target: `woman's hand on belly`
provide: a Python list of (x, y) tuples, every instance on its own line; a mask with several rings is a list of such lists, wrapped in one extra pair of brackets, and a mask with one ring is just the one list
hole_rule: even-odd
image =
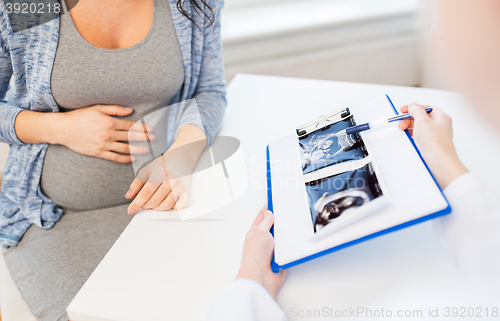
[(189, 193), (191, 173), (201, 153), (206, 146), (206, 135), (200, 128), (194, 125), (185, 125), (180, 129), (177, 137), (174, 143), (164, 155), (156, 159), (140, 171), (136, 178), (132, 183), (129, 190), (124, 197), (129, 198), (135, 198), (128, 208), (128, 215), (135, 214), (140, 208), (149, 209), (161, 210), (165, 211), (173, 208), (177, 210), (185, 208), (189, 203)]
[[(152, 132), (151, 128), (134, 125), (135, 122), (116, 118), (111, 116), (126, 116), (132, 113), (133, 109), (129, 107), (124, 107), (113, 105), (96, 105), (91, 107), (81, 108), (68, 112), (60, 114), (61, 120), (58, 125), (60, 134), (56, 141), (78, 153), (101, 158), (120, 163), (128, 163), (132, 162), (134, 158), (129, 154), (144, 154), (148, 152), (147, 147), (143, 147), (131, 145), (126, 141), (147, 141), (145, 131)], [(153, 134), (148, 134), (150, 140), (154, 139)]]
[(135, 141), (146, 141), (148, 135), (150, 140), (155, 139), (152, 134), (145, 135), (145, 131), (152, 132), (152, 128), (139, 126), (134, 126), (135, 122), (129, 120), (119, 119), (111, 116), (126, 116), (131, 114), (133, 109), (129, 107), (125, 107), (108, 105), (96, 105), (91, 107), (81, 108), (65, 113), (61, 113), (62, 121), (60, 125), (62, 134), (58, 139), (58, 143), (67, 147), (80, 154), (102, 158), (119, 163), (130, 163), (135, 159), (129, 154), (136, 154), (140, 155), (148, 152), (147, 147), (134, 146), (126, 142)]
[(148, 126), (137, 126), (133, 121), (118, 119), (112, 116), (124, 117), (132, 113), (132, 108), (113, 105), (96, 105), (62, 113), (50, 113), (30, 111), (22, 111), (17, 117), (15, 123), (16, 134), (23, 143), (34, 144), (46, 143), (63, 145), (80, 154), (97, 157), (120, 163), (129, 163), (133, 161), (133, 156), (124, 154), (144, 154), (148, 152), (147, 148), (128, 144), (127, 142), (154, 140), (154, 135), (149, 134), (153, 130)]

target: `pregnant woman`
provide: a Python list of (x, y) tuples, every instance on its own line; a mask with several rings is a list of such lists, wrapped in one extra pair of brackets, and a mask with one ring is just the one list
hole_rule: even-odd
[[(188, 203), (187, 189), (174, 192), (167, 180), (163, 182), (135, 178), (132, 162), (135, 156), (149, 153), (144, 143), (144, 130), (150, 131), (148, 138), (173, 142), (169, 149), (201, 140), (181, 156), (183, 165), (192, 169), (202, 151), (218, 132), (226, 104), (220, 25), (221, 0), (80, 0), (76, 6), (61, 0), (62, 11), (58, 17), (41, 25), (23, 19), (24, 24), (33, 27), (22, 30), (16, 25), (20, 20), (10, 19), (5, 1), (0, 0), (0, 141), (9, 143), (11, 147), (2, 182), (0, 198), (0, 240), (4, 246), (3, 255), (13, 279), (32, 313), (40, 320), (67, 320), (66, 307), (129, 222), (131, 216), (140, 208), (164, 210), (184, 208)], [(136, 121), (160, 109), (193, 98), (197, 104), (178, 104), (171, 111), (167, 131), (132, 126)], [(8, 103), (5, 98), (12, 77), (15, 103)]]

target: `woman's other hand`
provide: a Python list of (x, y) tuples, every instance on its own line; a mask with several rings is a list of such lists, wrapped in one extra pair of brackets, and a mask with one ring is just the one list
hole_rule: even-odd
[(284, 282), (287, 274), (287, 270), (282, 270), (278, 273), (272, 273), (271, 265), (274, 249), (274, 239), (270, 232), (270, 230), (274, 223), (274, 216), (272, 212), (268, 211), (266, 205), (258, 214), (246, 236), (243, 248), (243, 254), (241, 263), (237, 278), (244, 278), (254, 280), (263, 286), (271, 295), (275, 299), (277, 292)]
[(189, 193), (191, 173), (196, 164), (201, 153), (206, 148), (206, 135), (198, 126), (188, 124), (182, 127), (179, 131), (175, 141), (166, 153), (141, 169), (136, 178), (132, 183), (125, 197), (129, 199), (135, 197), (128, 209), (128, 215), (135, 214), (140, 208), (145, 209), (152, 209), (165, 211), (171, 209), (180, 210), (186, 207), (189, 203)]
[(440, 109), (436, 107), (432, 107), (433, 111), (429, 114), (424, 110), (430, 106), (422, 106), (415, 103), (410, 103), (412, 104), (401, 106), (401, 113), (409, 113), (414, 118), (401, 121), (398, 126), (402, 131), (408, 129), (428, 166), (439, 184), (443, 189), (455, 179), (468, 171), (460, 161), (456, 153), (453, 141), (452, 119)]

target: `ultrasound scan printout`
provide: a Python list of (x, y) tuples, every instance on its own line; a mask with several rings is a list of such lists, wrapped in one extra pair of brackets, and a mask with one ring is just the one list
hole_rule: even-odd
[[(305, 183), (314, 232), (317, 232), (327, 225), (335, 221), (341, 216), (354, 215), (355, 210), (380, 197), (383, 193), (373, 165), (370, 161), (369, 163), (359, 168), (355, 168), (316, 180)], [(299, 138), (300, 153), (303, 175), (308, 174), (348, 162), (362, 160), (368, 156), (368, 151), (362, 138), (359, 134), (350, 135), (341, 142), (337, 133), (345, 129), (356, 125), (354, 118), (350, 117), (311, 133), (304, 137)]]

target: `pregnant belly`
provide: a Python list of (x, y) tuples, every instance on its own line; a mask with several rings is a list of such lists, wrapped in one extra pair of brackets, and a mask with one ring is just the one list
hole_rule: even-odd
[(130, 202), (124, 196), (135, 177), (132, 164), (123, 164), (79, 154), (64, 146), (58, 145), (50, 145), (45, 156), (40, 185), (43, 193), (62, 208), (79, 211), (98, 209), (122, 204)]

